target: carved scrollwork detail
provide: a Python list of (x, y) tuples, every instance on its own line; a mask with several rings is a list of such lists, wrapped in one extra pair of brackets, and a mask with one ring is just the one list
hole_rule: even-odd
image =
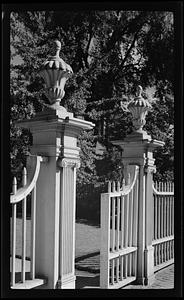
[(72, 168), (79, 168), (80, 166), (80, 161), (78, 159), (62, 158), (61, 160), (61, 157), (58, 161), (58, 165), (63, 168), (69, 167)]
[(144, 168), (144, 172), (147, 173), (156, 173), (156, 166), (147, 166), (147, 164)]

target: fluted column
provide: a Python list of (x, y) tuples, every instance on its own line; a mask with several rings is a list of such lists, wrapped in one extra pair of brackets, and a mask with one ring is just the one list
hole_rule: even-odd
[(60, 190), (61, 195), (60, 218), (60, 225), (59, 260), (59, 273), (58, 288), (70, 289), (75, 288), (75, 271), (74, 267), (75, 253), (75, 222), (76, 200), (76, 168), (79, 168), (80, 164), (79, 160), (76, 160), (68, 158), (62, 158), (58, 163), (61, 169), (61, 185), (60, 183), (61, 192)]

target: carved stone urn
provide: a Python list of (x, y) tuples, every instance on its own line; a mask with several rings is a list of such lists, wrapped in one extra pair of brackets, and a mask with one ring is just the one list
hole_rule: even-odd
[(131, 101), (129, 103), (127, 107), (130, 112), (132, 113), (133, 119), (134, 132), (143, 132), (143, 129), (142, 129), (146, 122), (145, 118), (149, 110), (151, 110), (152, 107), (148, 100), (147, 100), (142, 97), (142, 92), (143, 90), (141, 86), (139, 85), (137, 88), (137, 94), (135, 98)]
[(60, 103), (63, 98), (65, 94), (64, 88), (65, 84), (68, 79), (73, 73), (72, 68), (59, 57), (59, 53), (61, 49), (61, 43), (57, 40), (55, 40), (54, 43), (56, 53), (55, 56), (52, 56), (47, 59), (42, 66), (39, 72), (39, 73), (44, 80), (46, 85), (46, 96), (47, 96), (50, 103), (49, 107), (55, 109), (61, 108), (64, 110), (66, 109), (60, 105)]

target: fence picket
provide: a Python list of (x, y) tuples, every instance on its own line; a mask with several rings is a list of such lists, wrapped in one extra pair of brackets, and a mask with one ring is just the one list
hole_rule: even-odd
[(124, 245), (124, 231), (125, 233), (124, 226), (124, 197), (125, 196), (121, 195), (121, 249), (123, 249)]
[[(15, 264), (16, 246), (16, 220), (17, 208), (17, 204), (13, 204), (12, 207), (12, 252), (11, 269), (11, 284), (12, 286), (15, 285)], [(15, 195), (17, 192), (17, 181), (16, 177), (13, 178), (12, 189), (12, 193)]]
[(172, 233), (172, 199), (173, 198), (169, 197), (169, 235), (173, 234)]
[(133, 214), (133, 191), (130, 192), (129, 203), (129, 217), (128, 232), (128, 246), (131, 247), (132, 245), (132, 230)]
[(124, 258), (124, 277), (127, 278), (127, 255), (125, 255)]
[(157, 212), (157, 197), (158, 196), (154, 195), (154, 225), (155, 223), (154, 230), (154, 239), (157, 239), (157, 221), (158, 217)]
[(121, 256), (120, 259), (120, 280), (123, 280), (123, 256)]
[[(157, 266), (157, 270), (159, 269), (159, 265), (166, 263), (172, 258), (172, 250), (174, 239), (173, 237), (174, 233), (174, 225), (173, 221), (174, 215), (174, 202), (173, 183), (169, 182), (159, 182), (154, 184), (156, 187), (154, 193), (154, 235), (153, 239), (154, 243), (154, 266)], [(169, 240), (166, 239), (169, 238)]]
[[(26, 214), (27, 198), (25, 197), (22, 202), (22, 268), (21, 277), (23, 284), (25, 281), (25, 275), (26, 269), (25, 269), (26, 251)], [(27, 171), (25, 167), (24, 168), (22, 174), (22, 184), (24, 187), (27, 183)]]
[(125, 178), (123, 178), (122, 185), (122, 189), (124, 192), (125, 184)]
[(172, 199), (172, 235), (174, 235), (174, 199)]
[(119, 258), (120, 257), (116, 258), (116, 281), (118, 284), (119, 280)]
[(120, 226), (120, 197), (117, 197), (117, 222), (116, 231), (117, 235), (116, 240), (116, 249), (118, 252), (119, 248), (119, 240)]
[(117, 185), (117, 192), (120, 192), (120, 182), (118, 180)]
[(115, 181), (113, 181), (112, 184), (112, 192), (115, 192)]
[(15, 284), (15, 263), (16, 247), (16, 218), (17, 204), (13, 204), (12, 209), (12, 259), (11, 266), (12, 264), (11, 269), (11, 283), (13, 287)]
[(129, 219), (128, 221), (129, 217), (129, 195), (128, 193), (125, 197), (125, 201), (126, 199), (125, 204), (125, 243), (124, 245), (126, 249), (128, 245), (128, 229)]
[(155, 195), (157, 199), (158, 209), (158, 226), (157, 237), (159, 240), (160, 236), (160, 215), (161, 201), (160, 202), (161, 199), (156, 195)]
[(17, 180), (15, 176), (13, 179), (12, 189), (12, 193), (15, 195), (17, 192)]
[[(161, 197), (161, 239), (163, 237), (164, 225), (164, 199), (165, 198)], [(163, 189), (163, 184), (162, 187)]]
[(108, 181), (108, 193), (111, 193), (111, 183), (112, 182)]
[(112, 266), (111, 277), (112, 279), (111, 278), (112, 282), (111, 280), (113, 286), (114, 284), (114, 259), (112, 259), (111, 263), (112, 261)]
[(115, 249), (115, 199), (117, 198), (113, 197), (111, 198), (112, 204), (112, 250), (114, 253)]
[(36, 220), (36, 184), (32, 192), (31, 203), (31, 273), (31, 278), (34, 279), (35, 277), (35, 238)]

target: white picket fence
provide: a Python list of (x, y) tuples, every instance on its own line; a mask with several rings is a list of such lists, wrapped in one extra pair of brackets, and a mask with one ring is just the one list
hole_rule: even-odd
[[(17, 190), (17, 181), (15, 176), (13, 180), (12, 193), (10, 197), (10, 202), (12, 206), (12, 214), (11, 231), (12, 235), (11, 240), (12, 247), (11, 248), (11, 258), (10, 260), (11, 264), (10, 268), (11, 272), (11, 289), (29, 289), (44, 284), (44, 279), (35, 278), (35, 243), (36, 221), (36, 184), (38, 177), (40, 169), (40, 164), (44, 159), (39, 156), (29, 156), (27, 163), (27, 168), (28, 169), (24, 168), (22, 174), (22, 187)], [(22, 251), (21, 260), (21, 279), (16, 279), (16, 247), (17, 241), (16, 237), (17, 229), (16, 227), (17, 223), (17, 207), (18, 203), (22, 203), (22, 243), (21, 247)], [(31, 231), (30, 254), (30, 273), (27, 277), (26, 266), (26, 236), (27, 204), (27, 198), (30, 193), (31, 195)]]
[(165, 182), (165, 183), (161, 182), (157, 183), (156, 181), (153, 186), (154, 208), (154, 225), (153, 240), (152, 244), (154, 247), (154, 270), (156, 271), (174, 262), (174, 183)]
[(131, 179), (129, 175), (129, 179), (127, 185), (124, 181), (121, 189), (120, 187), (120, 183), (110, 182), (108, 186), (108, 193), (101, 194), (101, 233), (100, 268), (100, 287), (106, 289), (112, 288), (113, 289), (119, 288), (135, 280), (136, 278), (137, 254), (137, 239), (138, 217), (138, 184), (139, 186), (138, 175), (139, 167), (135, 167), (135, 171)]

